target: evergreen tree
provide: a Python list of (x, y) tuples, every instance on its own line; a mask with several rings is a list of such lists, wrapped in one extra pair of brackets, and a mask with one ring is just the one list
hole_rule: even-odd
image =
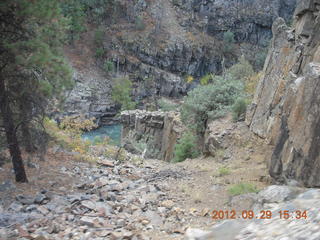
[(85, 19), (84, 5), (78, 0), (69, 0), (61, 2), (61, 6), (62, 12), (64, 16), (66, 16), (69, 21), (69, 29), (68, 29), (70, 41), (73, 42), (73, 41), (78, 39), (80, 33), (86, 30), (87, 29), (84, 27)]
[(1, 33), (0, 40), (0, 111), (8, 145), (11, 155), (16, 178), (17, 182), (27, 182), (27, 178), (25, 172), (21, 155), (17, 132), (20, 127), (25, 138), (29, 138), (28, 134), (30, 124), (32, 120), (38, 117), (43, 116), (49, 100), (52, 96), (57, 96), (65, 89), (72, 86), (71, 77), (71, 72), (63, 57), (61, 49), (65, 41), (65, 37), (64, 33), (67, 28), (67, 22), (61, 15), (58, 0), (2, 0), (0, 3), (0, 29)]
[(123, 78), (119, 78), (115, 79), (115, 82), (113, 86), (112, 93), (112, 98), (116, 103), (121, 105), (121, 110), (130, 110), (135, 108), (136, 107), (136, 103), (131, 99), (132, 83), (127, 77), (121, 77)]

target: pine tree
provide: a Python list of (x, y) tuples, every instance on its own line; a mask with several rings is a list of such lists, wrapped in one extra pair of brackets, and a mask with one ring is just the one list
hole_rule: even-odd
[[(41, 121), (40, 117), (44, 115), (49, 99), (53, 96), (57, 96), (65, 89), (72, 86), (71, 75), (71, 71), (63, 57), (61, 48), (65, 41), (65, 37), (64, 33), (67, 28), (67, 22), (61, 15), (58, 0), (1, 0), (0, 5), (0, 107), (1, 118), (12, 160), (17, 182), (27, 182), (27, 178), (25, 172), (22, 159), (17, 131), (22, 126), (25, 137), (28, 138), (28, 127), (32, 120), (36, 118)], [(24, 114), (20, 114), (23, 107)]]
[(112, 98), (116, 103), (121, 105), (121, 109), (122, 111), (126, 110), (130, 110), (135, 108), (136, 107), (136, 103), (131, 99), (132, 83), (129, 79), (128, 77), (121, 77), (123, 78), (118, 78), (114, 79), (115, 81), (112, 91)]

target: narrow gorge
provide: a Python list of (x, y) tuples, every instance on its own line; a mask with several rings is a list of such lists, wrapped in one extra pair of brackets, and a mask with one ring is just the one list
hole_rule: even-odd
[(0, 240), (105, 240), (263, 240), (320, 240), (320, 0), (67, 0), (4, 0), (0, 5), (0, 173)]

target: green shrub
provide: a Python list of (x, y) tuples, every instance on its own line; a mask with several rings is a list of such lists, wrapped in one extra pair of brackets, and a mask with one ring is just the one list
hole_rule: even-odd
[(239, 62), (228, 69), (226, 74), (230, 75), (232, 78), (243, 81), (244, 82), (249, 78), (255, 74), (255, 73), (251, 64), (246, 60), (244, 56), (242, 56), (239, 60)]
[(145, 25), (143, 18), (141, 16), (137, 16), (135, 20), (135, 26), (136, 30), (137, 30), (141, 31), (145, 29), (146, 26)]
[(243, 98), (238, 98), (232, 107), (232, 113), (233, 119), (234, 121), (238, 121), (243, 115), (244, 117), (245, 111), (246, 113), (247, 104), (246, 100)]
[(94, 55), (98, 58), (99, 58), (103, 57), (104, 53), (104, 49), (101, 47), (100, 47), (96, 49), (96, 54)]
[(100, 28), (96, 30), (94, 36), (94, 41), (97, 46), (101, 47), (103, 45), (104, 35), (104, 31)]
[(159, 107), (161, 110), (166, 112), (167, 111), (177, 111), (178, 109), (178, 104), (174, 103), (169, 100), (167, 100), (163, 98), (161, 98), (158, 102)]
[(106, 72), (113, 72), (114, 70), (114, 63), (111, 61), (107, 61), (105, 62), (103, 67)]
[(234, 49), (234, 44), (235, 40), (234, 37), (234, 33), (229, 30), (228, 31), (224, 33), (223, 40), (223, 53), (228, 54), (228, 53), (232, 53)]
[(201, 79), (200, 77), (200, 84), (203, 85), (208, 85), (210, 81), (211, 80), (215, 77), (214, 76), (213, 74), (208, 74), (204, 75)]
[(173, 162), (179, 162), (183, 161), (188, 158), (194, 158), (200, 155), (197, 147), (197, 140), (195, 136), (190, 132), (192, 131), (187, 131), (189, 132), (184, 133), (180, 139), (179, 139), (177, 144), (175, 146)]
[(223, 176), (231, 174), (230, 173), (230, 169), (226, 167), (220, 167), (218, 170), (219, 176)]
[(214, 76), (213, 83), (205, 86), (199, 86), (188, 93), (190, 94), (184, 98), (184, 102), (181, 107), (181, 118), (184, 124), (190, 127), (195, 129), (197, 134), (202, 135), (205, 129), (207, 121), (216, 119), (225, 115), (226, 113), (234, 103), (238, 96), (240, 96), (243, 90), (243, 83), (240, 81), (233, 78), (229, 75), (225, 75), (227, 76), (224, 78), (220, 76)]
[(238, 183), (240, 184), (236, 184), (228, 188), (228, 193), (233, 196), (249, 193), (254, 193), (258, 192), (258, 190), (256, 186), (250, 183)]
[(121, 110), (127, 110), (134, 109), (136, 105), (135, 102), (133, 102), (130, 95), (131, 95), (132, 87), (132, 82), (126, 77), (121, 78), (113, 79), (116, 81), (115, 82), (112, 89), (112, 99), (117, 103), (121, 105)]

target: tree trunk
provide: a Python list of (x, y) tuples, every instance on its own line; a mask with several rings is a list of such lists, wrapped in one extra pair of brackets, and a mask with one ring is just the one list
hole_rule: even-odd
[(35, 152), (35, 148), (33, 142), (30, 131), (30, 118), (28, 114), (28, 110), (30, 109), (29, 105), (26, 100), (25, 102), (20, 104), (20, 120), (22, 121), (21, 125), (21, 129), (23, 144), (27, 153), (30, 154), (34, 153)]
[(34, 145), (33, 147), (33, 142), (31, 136), (29, 126), (29, 124), (25, 122), (24, 121), (21, 125), (22, 136), (26, 152), (30, 154), (35, 152)]
[(9, 104), (8, 97), (6, 93), (4, 81), (3, 79), (0, 79), (0, 110), (2, 117), (6, 135), (7, 141), (7, 142), (12, 160), (15, 176), (17, 182), (28, 182), (23, 163), (20, 150), (19, 145), (17, 138), (11, 110)]

